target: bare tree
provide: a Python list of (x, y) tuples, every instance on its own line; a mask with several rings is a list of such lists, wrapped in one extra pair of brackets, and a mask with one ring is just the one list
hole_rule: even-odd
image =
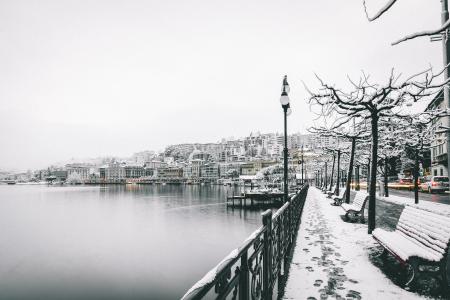
[(371, 147), (371, 171), (370, 178), (368, 232), (371, 233), (375, 228), (376, 175), (377, 171), (378, 146), (379, 138), (378, 134), (379, 120), (384, 117), (394, 117), (402, 114), (402, 108), (427, 96), (430, 96), (436, 93), (435, 89), (441, 87), (443, 83), (436, 85), (433, 83), (441, 73), (435, 74), (430, 69), (407, 78), (401, 81), (401, 76), (396, 76), (392, 70), (387, 82), (384, 84), (374, 84), (370, 82), (369, 77), (364, 72), (358, 83), (348, 79), (352, 86), (352, 91), (346, 91), (327, 84), (317, 76), (321, 86), (318, 92), (313, 92), (306, 88), (310, 94), (309, 101), (312, 109), (317, 106), (320, 108), (319, 114), (326, 119), (333, 120), (330, 126), (331, 129), (336, 129), (349, 123), (354, 118), (369, 120), (372, 140)]
[[(444, 110), (442, 109), (438, 109), (431, 111), (427, 111), (423, 113), (404, 116), (396, 120), (396, 129), (392, 134), (398, 144), (398, 147), (406, 152), (410, 153), (410, 157), (414, 161), (413, 168), (414, 185), (415, 203), (417, 204), (419, 200), (418, 193), (419, 162), (423, 159), (423, 155), (424, 151), (430, 149), (433, 141), (435, 137), (435, 133), (440, 130), (437, 123), (432, 122), (437, 118), (445, 117), (449, 115), (449, 109)], [(445, 144), (442, 140), (440, 144)]]
[[(345, 202), (349, 204), (350, 196), (350, 187), (352, 179), (352, 172), (354, 165), (354, 161), (356, 149), (356, 142), (359, 140), (367, 139), (369, 136), (367, 129), (360, 120), (357, 121), (353, 118), (353, 125), (330, 129), (325, 127), (312, 127), (308, 130), (311, 132), (323, 136), (328, 136), (342, 139), (343, 140), (349, 140), (351, 143), (351, 147), (349, 153), (349, 159), (347, 172), (346, 185)], [(347, 149), (337, 148), (335, 146), (333, 150), (339, 150), (340, 153), (344, 154)], [(339, 195), (339, 190), (335, 192)], [(338, 165), (338, 170), (340, 167)]]

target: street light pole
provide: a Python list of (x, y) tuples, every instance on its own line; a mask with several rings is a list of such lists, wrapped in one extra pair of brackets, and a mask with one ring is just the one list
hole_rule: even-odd
[(304, 152), (304, 147), (302, 144), (301, 151), (302, 151), (301, 156), (302, 167), (301, 171), (302, 185), (304, 185), (304, 157), (303, 152), (304, 154), (303, 150)]
[(288, 96), (289, 90), (289, 85), (287, 81), (287, 75), (285, 75), (283, 80), (281, 97), (280, 98), (280, 102), (282, 106), (284, 115), (284, 147), (283, 151), (284, 165), (284, 202), (288, 202), (288, 165), (287, 130), (287, 117), (291, 112), (289, 101), (290, 101)]

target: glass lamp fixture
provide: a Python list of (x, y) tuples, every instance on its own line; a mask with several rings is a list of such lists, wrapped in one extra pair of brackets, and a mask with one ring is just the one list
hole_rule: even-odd
[(282, 93), (282, 94), (280, 98), (280, 102), (282, 106), (287, 105), (289, 104), (290, 100), (287, 94), (288, 93)]

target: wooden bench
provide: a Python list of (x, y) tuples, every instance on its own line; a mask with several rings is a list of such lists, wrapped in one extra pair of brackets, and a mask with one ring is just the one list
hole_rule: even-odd
[(377, 227), (372, 233), (373, 237), (383, 248), (383, 256), (390, 252), (405, 268), (405, 273), (404, 284), (408, 286), (414, 283), (420, 265), (432, 265), (439, 266), (443, 287), (447, 290), (450, 286), (450, 259), (448, 256), (450, 236), (450, 216), (443, 215), (436, 212), (429, 211), (414, 205), (407, 205), (403, 210), (396, 227), (395, 231), (387, 231)]
[(369, 198), (369, 194), (365, 192), (357, 192), (353, 201), (351, 204), (344, 203), (340, 205), (345, 211), (345, 219), (348, 220), (350, 219), (348, 218), (355, 219), (359, 214), (360, 220), (363, 224), (365, 222), (364, 215), (364, 211), (367, 200)]
[(333, 186), (331, 190), (332, 191), (328, 191), (326, 192), (327, 194), (327, 198), (331, 198), (334, 194), (335, 196), (336, 190), (336, 186)]
[(336, 206), (340, 206), (342, 203), (345, 197), (346, 193), (346, 189), (344, 188), (342, 188), (339, 194), (340, 195), (335, 195), (331, 197), (333, 201), (329, 204)]

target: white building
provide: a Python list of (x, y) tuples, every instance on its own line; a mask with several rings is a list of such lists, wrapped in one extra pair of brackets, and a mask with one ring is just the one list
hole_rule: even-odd
[(90, 171), (91, 167), (87, 165), (79, 163), (75, 163), (73, 164), (68, 164), (66, 165), (67, 175), (68, 178), (72, 178), (74, 175), (78, 175), (76, 177), (80, 179), (83, 182), (88, 180), (89, 178)]

